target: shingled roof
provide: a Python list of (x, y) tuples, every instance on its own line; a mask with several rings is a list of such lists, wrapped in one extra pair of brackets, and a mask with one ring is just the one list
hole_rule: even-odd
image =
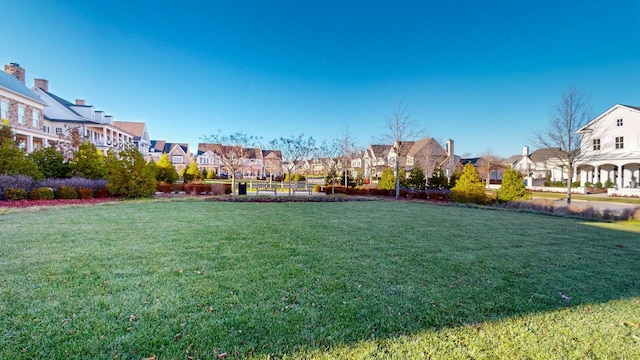
[(7, 73), (3, 71), (0, 71), (0, 87), (1, 87), (9, 91), (20, 95), (42, 104), (45, 104), (44, 101), (16, 77)]

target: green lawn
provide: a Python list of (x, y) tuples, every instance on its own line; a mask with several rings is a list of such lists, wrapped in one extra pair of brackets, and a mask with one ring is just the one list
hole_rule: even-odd
[(542, 215), (406, 202), (382, 201), (322, 203), (235, 203), (190, 200), (182, 201), (137, 201), (0, 214), (0, 359), (141, 359), (155, 355), (159, 359), (216, 359), (218, 354), (247, 358), (403, 359), (412, 358), (636, 358), (640, 352), (640, 225), (600, 224)]

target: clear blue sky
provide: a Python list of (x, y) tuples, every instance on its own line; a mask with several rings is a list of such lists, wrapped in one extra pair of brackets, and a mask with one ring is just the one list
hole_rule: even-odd
[(640, 1), (397, 1), (167, 1), (41, 1), (25, 0), (4, 2), (0, 16), (3, 32), (0, 59), (3, 63), (16, 62), (25, 68), (29, 87), (35, 78), (49, 79), (52, 93), (72, 101), (78, 97), (122, 121), (145, 121), (152, 139), (190, 143), (193, 152), (202, 135), (241, 132), (270, 139), (303, 133), (319, 140), (339, 138), (347, 126), (362, 147), (371, 143), (373, 137), (385, 132), (385, 122), (402, 100), (415, 122), (437, 140), (454, 139), (457, 155), (476, 155), (489, 151), (504, 157), (521, 153), (522, 145), (532, 145), (531, 130), (545, 128), (551, 111), (568, 88), (574, 87), (590, 95), (594, 117), (617, 103), (640, 106)]

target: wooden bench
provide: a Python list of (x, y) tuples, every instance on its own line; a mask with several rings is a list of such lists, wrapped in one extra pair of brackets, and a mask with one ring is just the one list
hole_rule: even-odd
[[(291, 193), (294, 194), (297, 192), (305, 192), (309, 194), (307, 195), (311, 195), (312, 189), (307, 186), (306, 183), (302, 182), (292, 182), (291, 185)], [(283, 183), (283, 189), (289, 189), (289, 183)]]
[(254, 185), (254, 186), (256, 190), (256, 195), (257, 195), (262, 191), (272, 192), (275, 197), (277, 193), (277, 186), (275, 185), (264, 183), (259, 183)]

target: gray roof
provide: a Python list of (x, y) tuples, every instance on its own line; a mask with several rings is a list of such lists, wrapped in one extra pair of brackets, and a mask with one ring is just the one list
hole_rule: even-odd
[(10, 91), (31, 99), (41, 104), (45, 104), (39, 96), (38, 96), (32, 91), (23, 83), (13, 75), (8, 74), (4, 71), (0, 71), (0, 87), (4, 88)]

